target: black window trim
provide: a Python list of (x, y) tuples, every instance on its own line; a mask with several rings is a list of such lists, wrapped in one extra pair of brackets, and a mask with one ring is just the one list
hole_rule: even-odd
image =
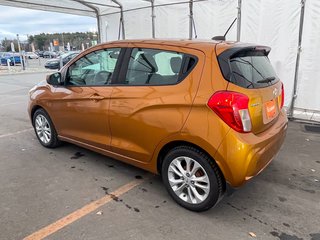
[[(141, 47), (129, 47), (131, 48), (126, 48), (125, 52), (123, 56), (121, 67), (119, 70), (120, 71), (118, 80), (112, 79), (110, 84), (107, 86), (112, 86), (133, 87), (137, 87), (156, 86), (168, 86), (177, 85), (181, 83), (191, 72), (194, 69), (198, 62), (198, 57), (194, 55), (183, 52), (180, 52), (163, 48)], [(132, 85), (123, 83), (125, 82), (125, 81), (129, 65), (130, 58), (132, 52), (134, 48), (138, 48), (155, 50), (171, 52), (175, 52), (178, 53), (183, 54), (183, 57), (180, 71), (178, 75), (178, 80), (176, 83), (166, 84), (146, 84)], [(191, 57), (195, 60), (195, 61), (193, 65), (190, 69), (186, 69), (188, 66)], [(188, 70), (185, 72), (183, 71)]]

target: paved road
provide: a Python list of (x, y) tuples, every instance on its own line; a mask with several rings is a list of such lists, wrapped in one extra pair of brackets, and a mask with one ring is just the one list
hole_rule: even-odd
[[(0, 228), (0, 240), (21, 239), (41, 229), (48, 235), (47, 239), (66, 240), (93, 239), (169, 239), (229, 239), (279, 239), (283, 240), (320, 239), (320, 181), (320, 142), (320, 134), (305, 131), (302, 124), (290, 122), (287, 139), (280, 153), (273, 163), (261, 174), (231, 196), (223, 199), (215, 209), (202, 213), (193, 213), (180, 207), (172, 201), (166, 192), (159, 177), (76, 146), (68, 144), (54, 150), (46, 149), (40, 146), (31, 127), (26, 110), (28, 89), (34, 84), (44, 78), (45, 74), (27, 74), (21, 75), (0, 76)], [(135, 182), (140, 176), (144, 181), (130, 190), (125, 184)], [(118, 197), (110, 197), (110, 193), (124, 186), (123, 194)], [(74, 212), (73, 218), (64, 219), (49, 229), (45, 227)], [(88, 204), (96, 200), (107, 202), (96, 209)], [(251, 231), (256, 237), (249, 236)], [(83, 207), (82, 211), (76, 211)], [(54, 229), (50, 235), (50, 230)]]

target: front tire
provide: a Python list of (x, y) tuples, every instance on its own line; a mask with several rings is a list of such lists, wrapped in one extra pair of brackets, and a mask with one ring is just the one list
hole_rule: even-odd
[(223, 192), (223, 179), (217, 165), (205, 154), (201, 151), (193, 147), (187, 146), (179, 146), (171, 150), (165, 157), (162, 166), (162, 178), (167, 190), (173, 199), (181, 206), (189, 210), (198, 212), (207, 210), (213, 207), (218, 201)]
[(58, 138), (58, 136), (52, 121), (49, 116), (46, 112), (45, 110), (40, 108), (41, 109), (36, 110), (36, 111), (33, 116), (33, 124), (36, 135), (40, 143), (45, 147), (50, 148), (54, 148), (60, 145), (61, 143)]

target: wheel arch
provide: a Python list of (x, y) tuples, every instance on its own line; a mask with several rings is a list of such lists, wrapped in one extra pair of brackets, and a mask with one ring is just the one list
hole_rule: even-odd
[(35, 129), (34, 118), (34, 117), (37, 111), (40, 110), (42, 111), (41, 115), (44, 115), (45, 119), (46, 117), (47, 123), (45, 124), (48, 124), (51, 130), (50, 133), (50, 137), (48, 141), (49, 142), (43, 142), (40, 138), (38, 134), (36, 129), (35, 128), (36, 135), (39, 141), (44, 147), (51, 148), (55, 148), (61, 145), (61, 141), (59, 139), (57, 132), (53, 123), (50, 116), (46, 110), (46, 109), (41, 106), (36, 104), (37, 105), (32, 106), (31, 110), (30, 111), (30, 116), (32, 124), (32, 125)]
[(44, 107), (40, 105), (37, 104), (33, 106), (30, 112), (30, 116), (32, 124), (32, 126), (34, 126), (33, 119), (35, 112), (39, 109), (43, 109), (49, 116), (50, 118), (50, 116)]
[(157, 171), (161, 176), (161, 169), (164, 158), (170, 150), (178, 146), (189, 146), (195, 148), (199, 150), (205, 154), (211, 159), (212, 163), (216, 165), (223, 179), (223, 191), (227, 190), (226, 189), (226, 181), (224, 173), (221, 168), (221, 164), (218, 163), (206, 150), (191, 142), (183, 140), (175, 140), (167, 143), (163, 146), (162, 147), (159, 152), (157, 158)]
[(42, 108), (42, 107), (38, 105), (34, 105), (31, 110), (30, 112), (30, 116), (33, 127), (34, 125), (33, 118), (36, 111), (37, 110), (41, 108)]

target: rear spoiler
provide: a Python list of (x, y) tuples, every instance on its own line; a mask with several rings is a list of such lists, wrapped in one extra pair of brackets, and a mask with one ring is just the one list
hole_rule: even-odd
[(267, 46), (248, 45), (241, 45), (243, 46), (238, 46), (232, 47), (222, 52), (218, 57), (226, 59), (228, 59), (232, 58), (241, 53), (250, 52), (252, 51), (261, 52), (267, 57), (271, 50), (271, 48)]
[(238, 46), (232, 47), (224, 51), (217, 56), (220, 68), (223, 75), (225, 79), (229, 81), (231, 73), (230, 69), (229, 60), (232, 58), (239, 56), (243, 56), (249, 53), (250, 52), (257, 52), (261, 57), (261, 54), (266, 56), (270, 53), (271, 49), (271, 48), (267, 46), (249, 45), (241, 45), (243, 46)]

